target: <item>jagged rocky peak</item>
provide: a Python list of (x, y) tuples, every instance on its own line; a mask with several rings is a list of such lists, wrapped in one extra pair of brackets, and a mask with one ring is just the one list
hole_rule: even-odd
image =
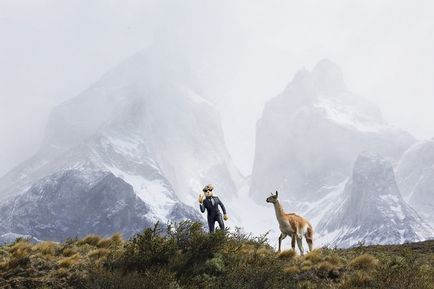
[(392, 164), (380, 155), (373, 152), (362, 152), (358, 157), (354, 165), (352, 180), (355, 187), (362, 186), (367, 189), (367, 191), (354, 194), (359, 198), (364, 196), (364, 194), (371, 194), (375, 196), (382, 194), (400, 195), (398, 189), (395, 185), (395, 179)]
[(331, 61), (327, 59), (323, 59), (318, 62), (312, 71), (312, 77), (313, 81), (318, 89), (324, 91), (330, 92), (339, 91), (346, 91), (346, 86), (344, 82), (343, 75), (341, 68), (337, 65)]
[[(296, 73), (292, 80), (281, 95), (282, 101), (286, 98), (286, 102), (291, 102), (291, 104), (299, 106), (305, 104), (314, 102), (318, 97), (320, 95), (327, 95), (330, 97), (335, 97), (347, 91), (347, 89), (343, 78), (343, 74), (340, 68), (333, 62), (327, 59), (323, 59), (316, 64), (314, 68), (310, 71), (306, 69), (302, 69)], [(271, 100), (270, 105), (273, 103)]]
[[(374, 214), (365, 214), (371, 210), (376, 211), (379, 207), (366, 206), (369, 204), (375, 204), (379, 200), (387, 202), (396, 203), (403, 201), (396, 183), (392, 164), (377, 153), (369, 152), (363, 152), (358, 157), (355, 163), (351, 180), (348, 190), (348, 194), (347, 213), (349, 222), (366, 218), (363, 222), (374, 223), (377, 216)], [(385, 209), (390, 209), (386, 207)]]
[(317, 226), (317, 230), (322, 236), (329, 237), (328, 244), (343, 247), (349, 247), (355, 245), (359, 242), (364, 242), (368, 244), (385, 244), (402, 243), (406, 241), (419, 241), (428, 238), (432, 232), (430, 228), (402, 198), (396, 183), (392, 164), (380, 155), (372, 152), (365, 152), (360, 154), (354, 165), (352, 177), (347, 183), (337, 204), (333, 206)]
[(397, 168), (396, 172), (398, 185), (406, 201), (417, 210), (419, 214), (433, 226), (434, 226), (434, 139), (423, 141), (414, 145), (405, 152)]
[(402, 154), (415, 140), (410, 134), (387, 124), (382, 117), (380, 109), (374, 104), (351, 92), (345, 87), (341, 70), (329, 60), (321, 60), (312, 71), (303, 70), (297, 74), (284, 91), (266, 104), (262, 116), (257, 123), (256, 146), (250, 193), (257, 202), (261, 202), (263, 193), (271, 188), (286, 191), (293, 201), (304, 200), (316, 200), (324, 196), (321, 187), (335, 186), (342, 182), (351, 174), (352, 166), (359, 153), (366, 150), (378, 152), (391, 162), (396, 162)]

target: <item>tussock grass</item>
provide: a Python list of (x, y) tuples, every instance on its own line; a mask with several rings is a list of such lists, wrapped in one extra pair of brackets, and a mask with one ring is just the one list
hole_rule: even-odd
[(96, 247), (101, 240), (102, 240), (100, 236), (94, 235), (87, 235), (87, 236), (77, 242), (77, 245), (80, 246), (87, 244)]
[(110, 238), (104, 238), (106, 239), (102, 239), (98, 241), (97, 246), (99, 248), (108, 248), (110, 247), (112, 243), (112, 239)]
[(117, 244), (117, 245), (121, 244), (124, 240), (123, 241), (123, 237), (121, 233), (116, 233), (112, 235), (111, 238), (113, 244)]
[(316, 266), (317, 269), (321, 271), (325, 271), (328, 272), (333, 270), (337, 268), (336, 266), (327, 261), (323, 261), (319, 263)]
[(43, 255), (49, 255), (54, 256), (58, 250), (60, 246), (57, 243), (48, 241), (44, 241), (36, 244), (32, 246), (32, 251), (37, 252), (39, 252)]
[(336, 266), (340, 266), (342, 263), (342, 261), (340, 257), (336, 254), (332, 254), (332, 255), (327, 256), (323, 259), (326, 261)]
[(80, 262), (80, 256), (78, 253), (69, 257), (61, 258), (58, 262), (58, 264), (60, 267), (67, 268), (77, 264)]
[(368, 254), (364, 254), (357, 257), (356, 257), (352, 260), (351, 261), (349, 265), (354, 268), (359, 269), (363, 269), (367, 270), (374, 269), (378, 264), (379, 263), (378, 259), (377, 259), (371, 255)]
[(65, 257), (69, 257), (77, 253), (77, 252), (74, 248), (70, 247), (67, 247), (63, 248), (63, 249), (61, 254)]
[(25, 240), (21, 240), (12, 245), (13, 246), (9, 248), (9, 253), (13, 255), (14, 257), (18, 258), (28, 256), (32, 249), (32, 245), (29, 241)]
[(296, 274), (300, 273), (300, 268), (298, 266), (294, 265), (290, 266), (288, 266), (283, 268), (283, 272), (286, 274), (291, 274), (289, 275)]
[(347, 277), (343, 283), (342, 288), (372, 288), (372, 283), (373, 279), (368, 273), (360, 271), (356, 271), (351, 275)]
[(310, 261), (314, 263), (319, 262), (321, 259), (321, 250), (317, 249), (316, 249), (312, 251), (307, 253), (304, 257), (305, 259)]
[(105, 248), (99, 248), (94, 250), (93, 250), (89, 252), (88, 257), (93, 260), (101, 259), (102, 258), (106, 256), (110, 253), (110, 250)]
[(0, 270), (4, 271), (9, 269), (9, 263), (10, 259), (8, 258), (4, 258), (0, 259)]
[(266, 235), (255, 237), (238, 232), (232, 233), (219, 231), (212, 234), (203, 231), (201, 224), (184, 222), (166, 231), (162, 226), (147, 229), (128, 240), (124, 240), (119, 233), (105, 239), (91, 234), (81, 239), (69, 239), (63, 243), (47, 242), (33, 244), (24, 240), (19, 240), (11, 244), (0, 246), (0, 288), (30, 288), (71, 289), (104, 288), (143, 289), (166, 288), (210, 289), (291, 288), (307, 288), (344, 289), (355, 288), (434, 289), (434, 241), (393, 246), (366, 246), (342, 250), (322, 248), (302, 256), (296, 255), (294, 251), (290, 250), (276, 254), (274, 249), (268, 245)]
[(291, 250), (286, 250), (279, 253), (277, 254), (278, 258), (283, 259), (291, 259), (295, 257), (296, 256), (296, 252), (294, 250), (290, 249)]

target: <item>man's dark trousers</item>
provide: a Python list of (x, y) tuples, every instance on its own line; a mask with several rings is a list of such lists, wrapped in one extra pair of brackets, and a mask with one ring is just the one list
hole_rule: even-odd
[(224, 230), (224, 224), (223, 220), (222, 215), (218, 207), (220, 205), (223, 211), (223, 214), (226, 214), (226, 210), (223, 204), (218, 197), (214, 197), (206, 198), (203, 202), (203, 204), (200, 204), (200, 209), (203, 214), (207, 209), (207, 215), (209, 230), (210, 232), (214, 232), (215, 224), (216, 220), (218, 222), (220, 229)]

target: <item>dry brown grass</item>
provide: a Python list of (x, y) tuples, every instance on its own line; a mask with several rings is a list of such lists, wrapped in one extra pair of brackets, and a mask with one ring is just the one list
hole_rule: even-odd
[(57, 250), (60, 248), (60, 245), (54, 242), (46, 241), (38, 243), (34, 245), (33, 244), (32, 251), (35, 252), (39, 252), (43, 255), (48, 255), (52, 256), (56, 255)]
[(271, 249), (266, 247), (259, 247), (261, 248), (257, 249), (256, 254), (260, 256), (261, 257), (265, 257), (270, 256), (275, 252)]
[(323, 261), (319, 263), (316, 266), (317, 269), (321, 271), (326, 271), (328, 272), (333, 270), (336, 269), (336, 266), (327, 261)]
[(5, 271), (9, 269), (9, 263), (10, 259), (8, 258), (2, 258), (0, 261), (0, 270), (1, 270)]
[(105, 248), (99, 248), (94, 250), (93, 249), (90, 253), (89, 251), (88, 257), (92, 260), (94, 260), (101, 259), (103, 257), (104, 257), (110, 253), (110, 250)]
[(333, 254), (329, 256), (326, 256), (324, 259), (324, 260), (336, 266), (340, 266), (342, 264), (342, 260), (338, 255), (334, 254)]
[(321, 259), (321, 250), (317, 249), (314, 250), (308, 253), (304, 256), (305, 259), (310, 261), (314, 263), (316, 263), (320, 261)]
[(112, 243), (112, 239), (110, 238), (106, 238), (99, 240), (97, 244), (97, 247), (100, 248), (108, 248), (110, 247)]
[(286, 250), (279, 253), (277, 254), (278, 258), (283, 259), (291, 259), (295, 257), (296, 256), (296, 252), (294, 250), (290, 249), (291, 250)]
[(96, 247), (101, 240), (101, 237), (96, 235), (88, 235), (81, 240), (77, 242), (77, 245), (80, 246), (86, 244)]
[(17, 258), (24, 257), (29, 255), (32, 249), (32, 245), (29, 241), (23, 240), (16, 243), (11, 247), (9, 249), (9, 253), (15, 257)]
[(306, 260), (302, 262), (301, 267), (302, 265), (301, 270), (303, 271), (307, 271), (312, 269), (313, 264), (310, 260)]
[(77, 252), (74, 248), (66, 247), (68, 248), (64, 248), (62, 252), (62, 255), (66, 257), (69, 257), (77, 253)]
[(61, 258), (58, 262), (58, 264), (60, 267), (67, 268), (77, 264), (80, 263), (80, 256), (78, 253), (69, 257)]
[(111, 238), (112, 242), (117, 245), (121, 244), (123, 241), (123, 237), (121, 233), (116, 233), (112, 235)]
[(379, 262), (378, 259), (377, 259), (371, 255), (368, 254), (364, 254), (354, 258), (350, 263), (350, 267), (357, 269), (361, 269), (368, 270), (376, 268)]
[(373, 280), (371, 276), (367, 273), (362, 271), (356, 271), (355, 273), (351, 275), (346, 278), (345, 279), (342, 285), (342, 288), (358, 288), (362, 287), (370, 288), (371, 284)]
[(284, 271), (285, 274), (291, 274), (289, 275), (296, 274), (300, 273), (300, 268), (298, 266), (294, 265), (292, 266), (284, 267), (283, 271)]
[(254, 246), (250, 244), (243, 244), (239, 250), (237, 251), (241, 254), (245, 255), (249, 255), (253, 254), (255, 250), (256, 250)]

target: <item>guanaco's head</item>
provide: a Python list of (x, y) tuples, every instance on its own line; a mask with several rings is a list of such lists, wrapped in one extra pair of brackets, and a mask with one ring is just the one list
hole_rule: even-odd
[(271, 197), (270, 195), (266, 200), (267, 203), (273, 203), (273, 204), (277, 202), (278, 200), (278, 192), (277, 190), (275, 195), (272, 194), (274, 193), (271, 193)]

